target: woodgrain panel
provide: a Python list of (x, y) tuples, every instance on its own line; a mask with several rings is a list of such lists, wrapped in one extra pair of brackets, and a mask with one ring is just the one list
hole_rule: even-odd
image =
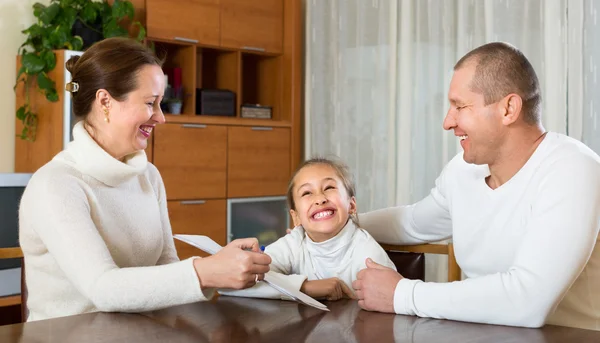
[[(227, 244), (226, 213), (226, 200), (208, 200), (206, 201), (192, 201), (188, 202), (174, 201), (168, 201), (168, 208), (173, 234), (183, 234), (204, 235), (209, 237), (223, 246)], [(188, 244), (175, 239), (175, 245), (177, 249), (179, 258), (183, 259), (195, 256), (208, 256), (204, 252)]]
[(285, 128), (229, 127), (228, 142), (228, 183), (227, 196), (231, 198), (276, 195), (284, 195), (286, 190), (290, 175), (290, 130)]
[[(31, 110), (38, 115), (38, 123), (36, 133), (36, 140), (32, 142), (23, 140), (18, 137), (15, 138), (15, 172), (32, 173), (48, 162), (58, 153), (63, 149), (63, 108), (64, 100), (61, 85), (64, 79), (64, 68), (59, 66), (64, 66), (65, 61), (64, 56), (64, 50), (55, 50), (56, 60), (56, 68), (48, 74), (49, 78), (57, 83), (57, 89), (59, 96), (59, 101), (55, 102), (48, 101), (43, 94), (39, 91), (35, 82), (32, 82), (29, 94)], [(25, 103), (25, 87), (21, 81), (16, 90), (16, 104), (15, 111)], [(21, 121), (16, 119), (15, 132), (17, 136), (21, 134), (23, 126)], [(17, 71), (21, 68), (20, 56), (18, 56), (16, 65)]]
[(192, 43), (204, 44), (214, 46), (218, 46), (220, 42), (220, 0), (146, 0), (146, 21), (148, 37), (159, 38), (174, 40), (178, 39), (193, 40), (198, 41)]
[(155, 128), (154, 163), (161, 173), (165, 184), (168, 200), (191, 200), (211, 198), (225, 198), (226, 176), (226, 159), (227, 131), (226, 127), (216, 126), (188, 126), (184, 124), (163, 124)]
[(237, 0), (221, 0), (221, 46), (247, 49), (257, 49), (268, 52), (273, 52), (278, 53), (282, 51), (283, 37), (283, 0), (263, 0), (259, 1)]

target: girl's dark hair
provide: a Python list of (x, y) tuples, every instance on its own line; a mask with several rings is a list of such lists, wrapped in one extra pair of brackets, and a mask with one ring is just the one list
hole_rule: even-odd
[(73, 56), (66, 63), (66, 69), (72, 74), (72, 82), (66, 86), (72, 95), (73, 112), (75, 116), (85, 119), (90, 112), (98, 90), (105, 89), (118, 101), (122, 101), (126, 99), (129, 93), (138, 88), (137, 75), (141, 68), (146, 65), (155, 65), (162, 66), (163, 61), (157, 57), (152, 50), (131, 38), (106, 38), (94, 44), (80, 56)]
[[(289, 182), (287, 190), (287, 199), (288, 205), (291, 210), (296, 210), (295, 203), (293, 197), (293, 189), (295, 185), (295, 177), (305, 167), (316, 165), (325, 165), (332, 168), (343, 183), (345, 189), (350, 197), (354, 197), (356, 193), (355, 190), (355, 185), (353, 177), (349, 170), (348, 166), (339, 160), (331, 158), (316, 157), (305, 161), (297, 168)], [(355, 213), (350, 215), (351, 220), (358, 226), (359, 225), (357, 213)]]

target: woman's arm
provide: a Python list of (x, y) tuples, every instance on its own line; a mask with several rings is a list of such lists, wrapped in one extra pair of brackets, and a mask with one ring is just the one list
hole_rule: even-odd
[(65, 174), (51, 179), (33, 177), (23, 195), (20, 211), (20, 224), (22, 230), (34, 231), (45, 245), (48, 251), (71, 283), (101, 311), (129, 311), (134, 312), (145, 311), (207, 299), (213, 295), (209, 292), (205, 295), (201, 290), (192, 259), (160, 266), (120, 268), (116, 265), (105, 243), (91, 218), (91, 208), (84, 190), (85, 184), (76, 177)]

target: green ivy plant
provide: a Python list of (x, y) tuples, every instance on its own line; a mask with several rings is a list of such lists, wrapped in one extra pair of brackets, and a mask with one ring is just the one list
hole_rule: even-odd
[[(128, 31), (121, 24), (124, 19), (134, 20), (134, 8), (131, 2), (126, 0), (114, 0), (111, 5), (107, 1), (75, 0), (52, 0), (48, 6), (39, 3), (33, 4), (33, 12), (38, 21), (23, 31), (28, 37), (17, 52), (21, 57), (21, 67), (18, 71), (15, 90), (20, 82), (24, 82), (25, 98), (24, 105), (17, 109), (16, 116), (23, 124), (23, 130), (18, 136), (23, 140), (35, 141), (38, 119), (36, 113), (32, 112), (30, 105), (29, 92), (35, 83), (48, 101), (55, 102), (59, 100), (55, 82), (48, 77), (48, 73), (56, 67), (56, 57), (53, 50), (59, 49), (82, 50), (84, 43), (82, 37), (72, 34), (73, 25), (78, 21), (89, 29), (101, 34), (105, 38), (130, 35)], [(138, 27), (137, 41), (143, 40), (146, 34), (145, 28), (137, 20), (130, 23)], [(96, 28), (101, 22), (101, 32)]]

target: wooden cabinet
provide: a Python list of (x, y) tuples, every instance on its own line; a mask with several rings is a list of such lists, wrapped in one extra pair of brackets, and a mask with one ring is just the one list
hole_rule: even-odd
[(220, 42), (220, 0), (146, 0), (146, 23), (148, 36), (154, 38), (183, 41), (214, 46), (219, 46)]
[(145, 151), (148, 161), (152, 163), (153, 161), (153, 140), (154, 136), (152, 135), (148, 138), (147, 142), (147, 146), (145, 150)]
[[(226, 245), (227, 241), (226, 216), (226, 200), (196, 200), (194, 201), (168, 201), (168, 210), (173, 233), (176, 234), (185, 234), (204, 235), (209, 237), (221, 245)], [(180, 259), (184, 259), (193, 256), (204, 256), (208, 255), (190, 245), (175, 239), (175, 244)]]
[(162, 175), (169, 200), (192, 200), (212, 198), (226, 198), (226, 166), (227, 128), (222, 126), (210, 126), (199, 124), (163, 124), (156, 127), (154, 135), (154, 163)]
[(290, 175), (290, 130), (286, 128), (258, 127), (229, 127), (228, 140), (228, 151), (227, 198), (279, 195), (285, 194)]
[(235, 48), (276, 53), (282, 52), (283, 38), (283, 12), (284, 8), (283, 0), (262, 0), (258, 1), (240, 0), (221, 0), (221, 46)]

